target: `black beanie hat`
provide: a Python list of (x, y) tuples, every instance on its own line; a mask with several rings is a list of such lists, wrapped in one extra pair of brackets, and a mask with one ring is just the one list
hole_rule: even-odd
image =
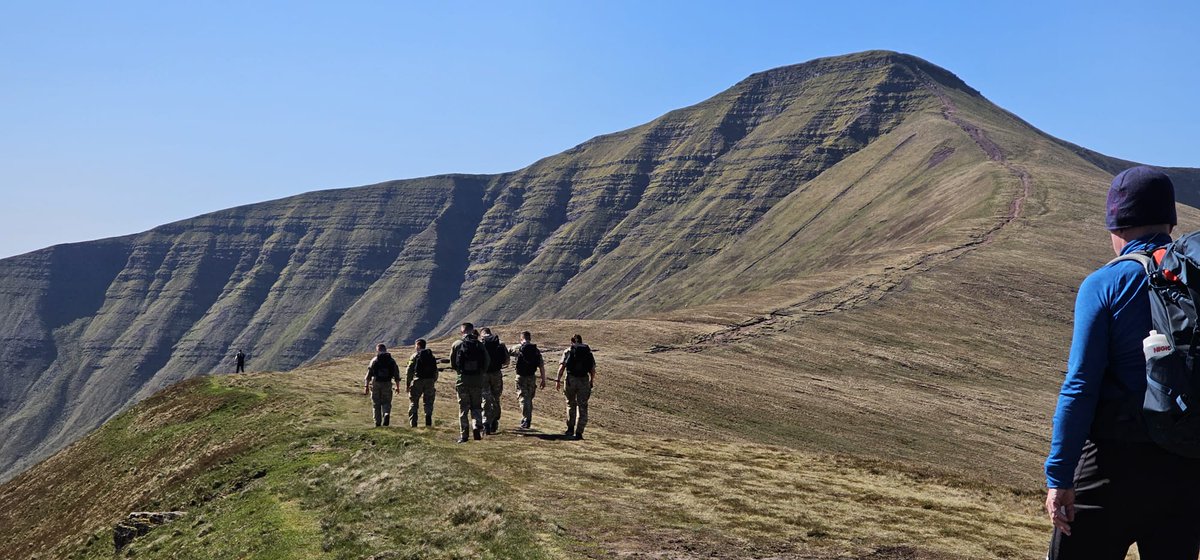
[(1123, 171), (1114, 178), (1107, 196), (1107, 228), (1111, 231), (1132, 227), (1161, 224), (1177, 225), (1177, 220), (1173, 182), (1164, 172), (1145, 166), (1138, 166)]

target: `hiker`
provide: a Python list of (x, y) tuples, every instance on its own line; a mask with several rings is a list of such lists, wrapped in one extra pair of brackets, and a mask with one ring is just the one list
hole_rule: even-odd
[[(520, 429), (530, 429), (533, 410), (533, 400), (539, 387), (545, 389), (546, 377), (543, 357), (536, 345), (531, 342), (531, 334), (528, 330), (521, 333), (521, 343), (512, 353), (515, 358), (515, 365), (518, 400), (521, 410)], [(540, 385), (535, 375), (540, 370)]]
[[(583, 343), (581, 336), (577, 334), (572, 337), (570, 346), (563, 353), (556, 379), (556, 390), (563, 390), (568, 406), (566, 437), (578, 440), (582, 440), (588, 417), (588, 402), (593, 388), (596, 374), (594, 356), (589, 346)], [(562, 387), (562, 378), (565, 371), (567, 378), (565, 391)]]
[(498, 336), (493, 334), (490, 328), (483, 328), (481, 340), (488, 353), (490, 366), (484, 379), (482, 398), (483, 398), (483, 418), (485, 433), (492, 434), (497, 433), (501, 410), (500, 401), (503, 391), (503, 374), (501, 370), (508, 365), (509, 361), (508, 349), (500, 340)]
[[(1147, 389), (1147, 363), (1142, 344), (1152, 327), (1151, 293), (1144, 264), (1131, 261), (1109, 263), (1089, 275), (1078, 288), (1074, 312), (1074, 328), (1068, 365), (1054, 417), (1051, 448), (1044, 466), (1048, 490), (1044, 507), (1054, 527), (1048, 559), (1053, 560), (1087, 559), (1091, 560), (1122, 559), (1135, 541), (1144, 560), (1173, 559), (1195, 560), (1200, 552), (1200, 461), (1172, 453), (1154, 443), (1143, 410)], [(1174, 188), (1168, 175), (1141, 165), (1124, 171), (1113, 179), (1107, 198), (1106, 224), (1117, 255), (1133, 255), (1169, 244), (1176, 219)]]
[(374, 410), (374, 419), (376, 427), (389, 425), (393, 390), (393, 382), (395, 393), (400, 393), (400, 372), (397, 364), (386, 348), (385, 344), (381, 343), (377, 345), (377, 354), (368, 365), (368, 369), (364, 382), (364, 394), (371, 394)]
[(417, 427), (418, 409), (419, 400), (423, 400), (425, 413), (425, 426), (429, 428), (432, 424), (433, 405), (436, 393), (436, 382), (438, 378), (438, 362), (432, 351), (426, 347), (428, 342), (424, 339), (418, 339), (415, 344), (415, 352), (411, 357), (407, 367), (406, 380), (406, 386), (410, 402), (408, 415), (410, 427)]
[(468, 440), (468, 435), (471, 430), (475, 440), (481, 440), (482, 418), (482, 393), (485, 374), (490, 365), (487, 351), (478, 336), (472, 323), (466, 322), (461, 325), (461, 339), (453, 343), (450, 354), (451, 367), (457, 372), (456, 388), (460, 410), (460, 436), (457, 442), (465, 444)]
[(236, 363), (236, 373), (240, 373), (244, 372), (245, 368), (245, 354), (239, 349), (235, 355)]

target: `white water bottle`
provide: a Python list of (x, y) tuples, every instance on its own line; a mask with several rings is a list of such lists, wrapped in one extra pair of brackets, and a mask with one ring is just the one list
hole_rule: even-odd
[(1166, 336), (1157, 332), (1156, 330), (1151, 330), (1148, 335), (1143, 341), (1143, 348), (1145, 357), (1147, 361), (1155, 357), (1160, 357), (1169, 354), (1172, 350), (1171, 346)]

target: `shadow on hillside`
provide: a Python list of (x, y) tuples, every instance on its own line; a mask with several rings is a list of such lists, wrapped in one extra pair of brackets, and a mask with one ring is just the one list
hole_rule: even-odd
[(531, 437), (547, 441), (574, 441), (574, 438), (561, 433), (550, 434), (534, 430), (516, 430), (510, 433), (520, 437)]

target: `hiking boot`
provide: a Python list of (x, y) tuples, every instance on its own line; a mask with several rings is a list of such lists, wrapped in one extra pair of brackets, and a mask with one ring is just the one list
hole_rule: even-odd
[(461, 436), (457, 439), (456, 443), (461, 444), (468, 442), (468, 434), (464, 433), (460, 435)]
[(564, 433), (565, 436), (570, 437), (574, 437), (574, 431), (572, 428), (568, 428)]
[(582, 431), (578, 431), (574, 434), (573, 439), (576, 440), (583, 440), (584, 438), (583, 433)]
[(530, 429), (530, 423), (526, 421), (522, 421), (519, 425), (519, 429), (526, 430)]
[(431, 415), (426, 415), (425, 420), (425, 426), (427, 427), (431, 427), (433, 423)]
[(481, 440), (482, 438), (481, 430), (476, 428), (473, 432), (473, 436), (476, 441)]
[(384, 414), (383, 417), (383, 423), (382, 421), (383, 426), (389, 426), (390, 424), (390, 414)]
[(417, 420), (415, 416), (409, 418), (409, 423), (410, 427), (417, 427)]

